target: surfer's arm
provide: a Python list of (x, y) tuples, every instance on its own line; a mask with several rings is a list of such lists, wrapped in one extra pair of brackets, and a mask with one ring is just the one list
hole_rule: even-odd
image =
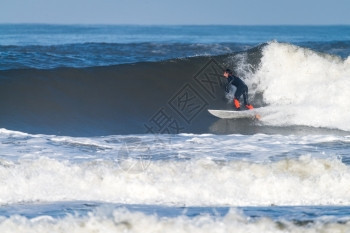
[(229, 93), (231, 84), (232, 84), (233, 79), (231, 79), (227, 84), (225, 87), (226, 94), (227, 93)]

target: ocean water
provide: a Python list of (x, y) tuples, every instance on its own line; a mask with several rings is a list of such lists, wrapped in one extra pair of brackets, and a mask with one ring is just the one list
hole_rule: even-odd
[[(0, 27), (0, 232), (350, 232), (350, 27), (346, 26), (163, 26), (41, 25), (7, 24)], [(252, 119), (224, 120), (210, 115), (206, 109), (232, 109), (233, 89), (227, 95), (223, 90), (225, 81), (221, 75), (223, 68), (232, 68), (248, 85), (250, 102), (256, 107), (265, 107), (260, 120)]]

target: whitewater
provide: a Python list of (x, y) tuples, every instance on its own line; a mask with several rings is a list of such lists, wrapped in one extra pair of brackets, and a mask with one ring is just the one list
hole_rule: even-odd
[[(346, 26), (274, 26), (247, 27), (229, 26), (174, 26), (168, 27), (49, 25), (32, 25), (0, 25), (0, 192), (0, 232), (305, 232), (350, 232), (350, 115), (349, 110), (350, 88), (350, 28)], [(223, 77), (216, 75), (210, 93), (199, 79), (225, 68), (230, 68), (248, 84), (250, 101), (257, 108), (261, 108), (261, 119), (218, 119), (208, 113), (206, 108), (221, 109), (232, 109), (233, 88), (227, 95), (223, 90)], [(175, 100), (187, 89), (201, 97), (195, 104), (205, 103), (189, 112), (180, 112)], [(329, 37), (321, 37), (326, 32), (332, 32)], [(164, 131), (153, 132), (158, 127)]]
[(263, 100), (267, 105), (271, 107), (274, 114), (263, 119), (264, 122), (274, 125), (304, 125), (316, 127), (320, 127), (335, 128), (348, 131), (350, 130), (350, 116), (348, 100), (350, 96), (350, 57), (343, 59), (339, 57), (320, 53), (293, 45), (275, 42), (271, 42), (262, 50), (262, 59), (259, 69), (249, 81), (256, 84), (256, 92), (263, 92)]
[[(24, 135), (13, 131), (1, 130), (2, 145), (2, 156), (9, 158), (1, 160), (2, 191), (0, 195), (1, 204), (41, 201), (45, 202), (75, 200), (90, 200), (132, 204), (158, 204), (174, 206), (239, 206), (272, 205), (350, 205), (348, 193), (350, 185), (349, 158), (345, 151), (345, 156), (325, 152), (330, 150), (331, 146), (319, 148), (326, 144), (344, 144), (339, 151), (345, 150), (350, 141), (349, 137), (329, 137), (319, 136), (307, 137), (268, 135), (259, 134), (251, 136), (229, 135), (225, 136), (205, 135), (179, 135), (175, 136), (165, 135), (156, 137), (145, 135), (113, 136), (93, 138), (78, 138), (36, 135)], [(128, 156), (123, 156), (127, 150)]]

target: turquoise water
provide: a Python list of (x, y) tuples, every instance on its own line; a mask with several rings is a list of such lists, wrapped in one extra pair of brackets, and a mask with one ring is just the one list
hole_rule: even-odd
[(89, 42), (96, 43), (142, 43), (146, 42), (157, 43), (244, 43), (263, 43), (272, 40), (277, 40), (281, 42), (299, 43), (300, 42), (319, 42), (350, 41), (350, 26), (147, 26), (127, 25), (123, 26), (85, 25), (32, 25), (2, 24), (0, 27), (0, 45), (51, 45), (64, 44), (85, 43)]
[(344, 26), (103, 26), (75, 25), (71, 26), (61, 25), (7, 25), (1, 24), (0, 29), (0, 70), (27, 68), (36, 68), (43, 69), (59, 67), (87, 67), (104, 66), (145, 61), (158, 61), (175, 58), (181, 58), (204, 55), (209, 56), (244, 51), (266, 42), (274, 41), (291, 43), (318, 51), (336, 55), (346, 58), (350, 53), (350, 26)]

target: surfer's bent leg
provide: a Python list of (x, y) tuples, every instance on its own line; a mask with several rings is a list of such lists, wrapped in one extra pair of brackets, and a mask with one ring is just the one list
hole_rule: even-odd
[(245, 105), (249, 105), (248, 98), (248, 88), (244, 88), (243, 95), (243, 100)]
[(248, 88), (246, 87), (243, 92), (243, 98), (245, 106), (247, 109), (253, 109), (253, 107), (250, 103), (249, 105), (248, 98)]
[(240, 109), (240, 104), (239, 100), (243, 92), (243, 89), (241, 88), (237, 88), (235, 93), (233, 103), (236, 109)]

